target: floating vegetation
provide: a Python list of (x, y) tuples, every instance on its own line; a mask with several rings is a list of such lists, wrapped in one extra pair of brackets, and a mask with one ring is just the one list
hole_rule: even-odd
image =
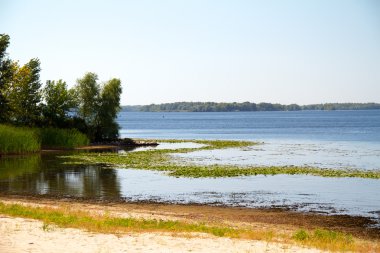
[[(65, 163), (72, 164), (103, 164), (127, 168), (153, 170), (160, 171), (167, 171), (169, 176), (198, 178), (203, 177), (232, 177), (243, 176), (266, 175), (288, 174), (292, 175), (301, 174), (328, 177), (348, 177), (363, 178), (380, 179), (380, 171), (343, 170), (339, 169), (326, 169), (310, 167), (288, 166), (248, 166), (226, 165), (201, 165), (185, 162), (170, 155), (178, 153), (185, 153), (202, 150), (234, 148), (245, 148), (255, 145), (259, 145), (259, 143), (246, 141), (199, 140), (193, 140), (190, 142), (206, 145), (201, 147), (195, 148), (165, 149), (148, 150), (144, 151), (128, 152), (124, 154), (108, 153), (81, 153), (68, 156), (60, 156), (69, 160)], [(177, 143), (190, 141), (178, 140), (161, 140), (158, 142), (164, 142)]]

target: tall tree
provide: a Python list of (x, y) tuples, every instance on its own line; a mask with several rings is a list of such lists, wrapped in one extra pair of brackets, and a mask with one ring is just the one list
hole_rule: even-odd
[(96, 139), (111, 139), (119, 137), (119, 126), (117, 122), (116, 123), (117, 113), (121, 110), (120, 103), (120, 96), (122, 92), (121, 82), (120, 79), (114, 78), (105, 83), (101, 90), (100, 97), (100, 104), (98, 112), (98, 126), (97, 130)]
[(5, 95), (5, 89), (12, 79), (13, 75), (12, 61), (8, 57), (6, 51), (8, 47), (10, 42), (10, 38), (9, 35), (4, 34), (0, 34), (0, 123), (8, 122), (9, 118), (9, 109), (8, 102)]
[(83, 78), (78, 79), (75, 87), (76, 99), (78, 106), (78, 116), (84, 120), (88, 127), (88, 135), (92, 141), (95, 137), (96, 129), (98, 118), (98, 114), (100, 98), (100, 87), (98, 83), (97, 84), (98, 77), (95, 73), (87, 72)]
[(6, 89), (6, 97), (8, 100), (11, 113), (10, 119), (15, 125), (30, 126), (35, 126), (39, 123), (41, 116), (41, 94), (40, 90), (41, 86), (40, 77), (40, 61), (36, 58), (30, 60), (28, 63), (21, 67), (20, 68), (16, 62), (12, 66), (14, 73), (12, 80)]
[(44, 120), (49, 126), (58, 127), (64, 127), (67, 120), (69, 111), (75, 106), (75, 102), (72, 95), (72, 91), (68, 90), (66, 82), (59, 80), (57, 82), (48, 80), (43, 90), (43, 98), (45, 103), (42, 110), (43, 112)]

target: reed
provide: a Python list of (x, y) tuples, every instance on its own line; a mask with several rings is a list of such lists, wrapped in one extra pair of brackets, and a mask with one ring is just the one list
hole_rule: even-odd
[(41, 141), (43, 147), (52, 148), (63, 148), (70, 149), (89, 144), (89, 140), (87, 136), (75, 129), (68, 129), (48, 128), (39, 128), (39, 133)]
[(41, 143), (37, 133), (34, 129), (28, 128), (22, 128), (5, 125), (0, 125), (0, 153), (2, 154), (23, 153), (27, 153), (39, 151), (41, 147)]

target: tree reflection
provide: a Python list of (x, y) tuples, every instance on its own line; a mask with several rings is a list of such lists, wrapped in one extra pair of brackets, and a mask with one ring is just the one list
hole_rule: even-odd
[(80, 197), (101, 199), (120, 198), (120, 183), (115, 170), (94, 165), (83, 166), (67, 165), (63, 164), (64, 160), (58, 158), (53, 154), (43, 155), (32, 155), (20, 157), (8, 157), (0, 159), (0, 190), (2, 193), (25, 194), (46, 194), (56, 196)]

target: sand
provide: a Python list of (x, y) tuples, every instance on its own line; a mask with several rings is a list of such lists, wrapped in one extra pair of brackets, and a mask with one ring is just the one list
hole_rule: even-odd
[(205, 234), (193, 234), (190, 236), (173, 235), (169, 233), (132, 233), (121, 235), (93, 233), (88, 232), (77, 229), (60, 228), (50, 225), (46, 228), (42, 222), (34, 220), (21, 218), (13, 218), (5, 216), (0, 216), (0, 253), (9, 253), (30, 252), (34, 253), (51, 252), (60, 252), (71, 253), (78, 252), (82, 253), (131, 252), (236, 252), (303, 252), (314, 253), (322, 251), (312, 249), (308, 249), (284, 244), (238, 239), (220, 238)]

